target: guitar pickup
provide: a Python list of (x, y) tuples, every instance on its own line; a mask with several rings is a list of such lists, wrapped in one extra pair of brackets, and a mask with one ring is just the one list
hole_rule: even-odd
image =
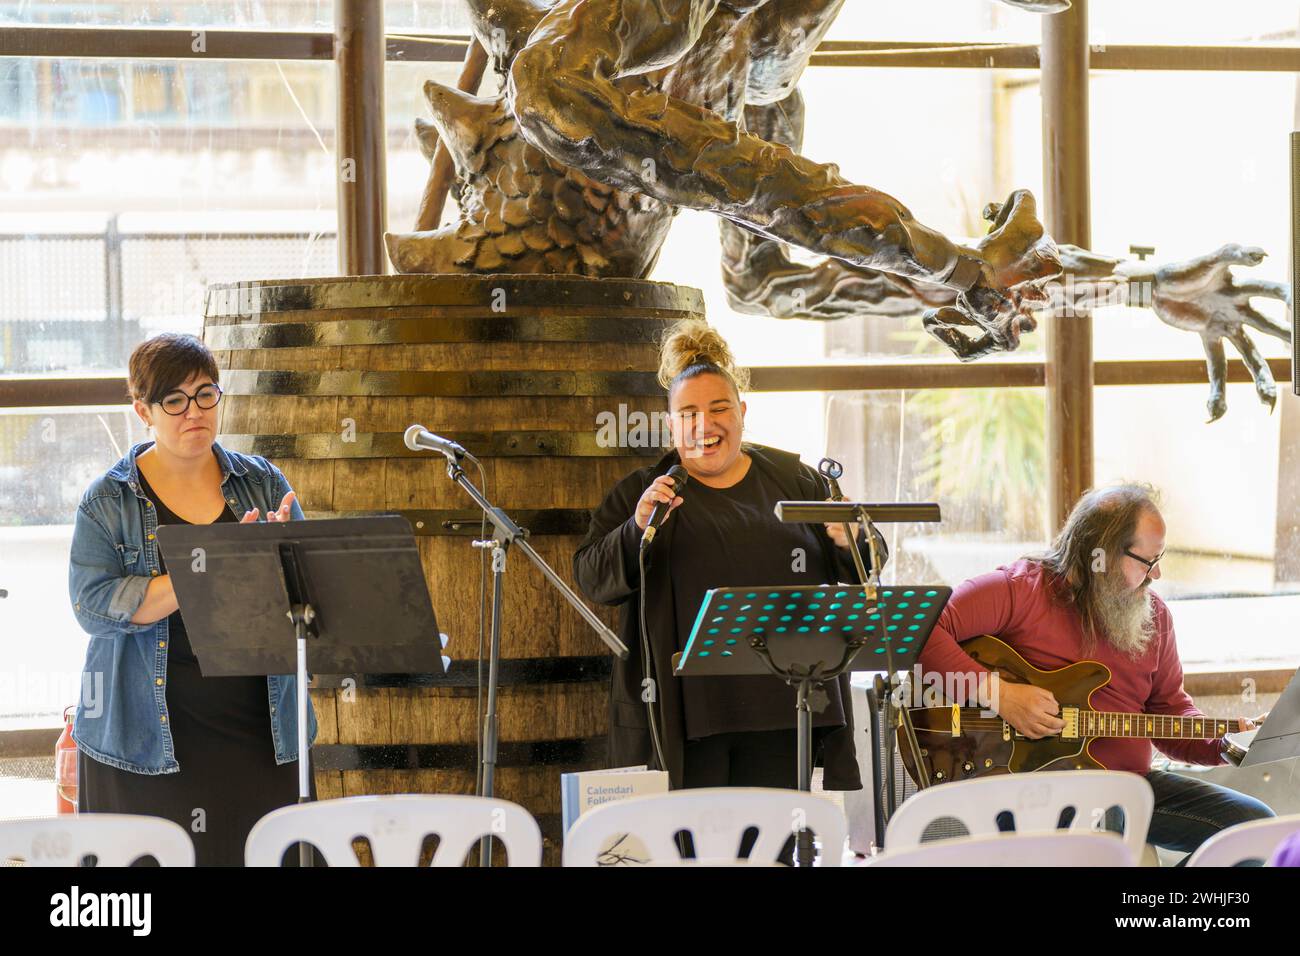
[(1062, 707), (1061, 717), (1065, 725), (1059, 735), (1061, 739), (1078, 739), (1080, 735), (1079, 730), (1080, 726), (1079, 707)]

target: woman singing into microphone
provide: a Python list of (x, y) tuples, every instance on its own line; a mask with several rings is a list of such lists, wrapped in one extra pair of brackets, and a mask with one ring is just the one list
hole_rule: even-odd
[[(297, 800), (297, 678), (291, 674), (262, 677), (203, 677), (154, 534), (159, 525), (298, 520), (304, 516), (283, 474), (263, 458), (228, 452), (215, 442), (218, 404), (222, 396), (214, 355), (194, 336), (162, 334), (141, 343), (129, 358), (129, 385), (135, 411), (153, 431), (156, 440), (139, 444), (88, 488), (78, 508), (71, 548), (70, 593), (77, 620), (90, 636), (73, 734), (78, 747), (78, 810), (162, 816), (181, 825), (192, 836), (198, 865), (241, 865), (247, 832), (262, 815)], [(315, 738), (316, 720), (309, 701), (309, 739)]]
[[(674, 787), (759, 786), (796, 787), (795, 691), (773, 675), (676, 678), (672, 673), (671, 655), (683, 649), (707, 590), (738, 585), (809, 585), (858, 581), (842, 527), (778, 522), (773, 507), (780, 500), (821, 500), (830, 497), (826, 480), (791, 453), (744, 442), (746, 372), (736, 367), (726, 341), (703, 321), (691, 320), (676, 325), (662, 344), (659, 381), (667, 390), (674, 448), (659, 462), (628, 475), (604, 498), (574, 559), (574, 574), (581, 590), (594, 602), (621, 606), (621, 637), (631, 651), (628, 662), (615, 662), (611, 698), (611, 765), (655, 764), (645, 698), (652, 697), (665, 763)], [(862, 787), (854, 749), (848, 677), (828, 685), (823, 708), (813, 714), (814, 752), (822, 755), (824, 789), (853, 790)], [(646, 554), (645, 612), (651, 674), (643, 673), (642, 635), (638, 621), (639, 586), (638, 547), (655, 505), (672, 507)], [(670, 499), (669, 469), (680, 463), (690, 476), (682, 496)]]

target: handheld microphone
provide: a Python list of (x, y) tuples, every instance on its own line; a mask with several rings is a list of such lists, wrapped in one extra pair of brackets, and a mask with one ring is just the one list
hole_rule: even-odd
[(641, 548), (646, 548), (653, 540), (659, 527), (667, 517), (671, 509), (671, 498), (682, 496), (688, 479), (688, 473), (682, 465), (674, 465), (667, 473), (667, 477), (673, 480), (673, 485), (670, 501), (666, 503), (660, 502), (655, 504), (641, 539)]
[(459, 444), (429, 432), (418, 424), (413, 424), (404, 432), (404, 443), (408, 449), (415, 451), (428, 450), (438, 452), (448, 457), (458, 460), (467, 454), (466, 450)]

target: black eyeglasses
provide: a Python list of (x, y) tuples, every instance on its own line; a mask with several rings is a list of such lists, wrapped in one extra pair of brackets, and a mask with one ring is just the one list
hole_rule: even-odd
[(1163, 557), (1164, 551), (1154, 559), (1150, 560), (1143, 558), (1129, 550), (1125, 549), (1123, 553), (1127, 556), (1146, 566), (1148, 573), (1154, 569), (1155, 565), (1159, 563)]
[(173, 416), (180, 416), (187, 412), (191, 401), (195, 403), (200, 409), (207, 410), (214, 408), (220, 401), (223, 393), (219, 386), (214, 383), (210, 383), (199, 388), (193, 396), (179, 389), (168, 393), (158, 403), (166, 413)]

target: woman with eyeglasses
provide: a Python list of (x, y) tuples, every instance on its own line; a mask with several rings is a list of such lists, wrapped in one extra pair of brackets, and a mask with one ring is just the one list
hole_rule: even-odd
[[(226, 451), (215, 441), (220, 388), (214, 355), (193, 335), (161, 334), (141, 343), (130, 357), (128, 382), (135, 412), (153, 432), (154, 440), (139, 444), (88, 488), (78, 508), (71, 548), (70, 592), (76, 618), (90, 636), (73, 733), (78, 749), (78, 809), (82, 812), (130, 813), (164, 817), (181, 825), (193, 839), (198, 865), (242, 865), (246, 835), (260, 816), (297, 800), (296, 676), (203, 677), (155, 536), (159, 525), (298, 520), (304, 515), (282, 472), (263, 458)], [(317, 724), (309, 702), (309, 739), (314, 739)]]

